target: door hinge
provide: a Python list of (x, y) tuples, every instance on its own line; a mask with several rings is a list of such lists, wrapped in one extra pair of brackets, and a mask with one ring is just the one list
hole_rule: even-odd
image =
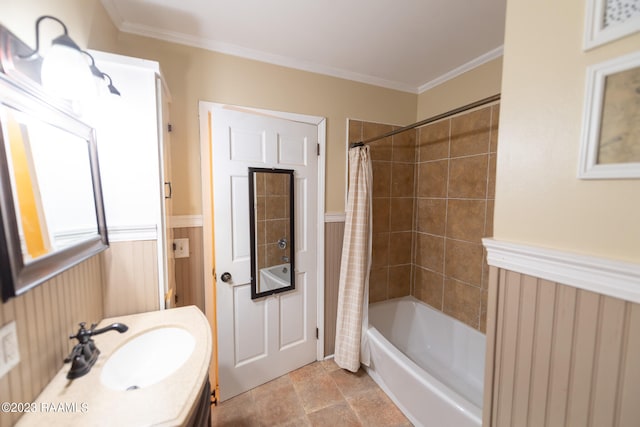
[(172, 132), (172, 124), (168, 123), (167, 126), (167, 128), (168, 132)]
[(319, 329), (320, 328), (316, 327), (316, 339), (319, 339)]
[(320, 156), (320, 145), (321, 144), (317, 143), (317, 155)]

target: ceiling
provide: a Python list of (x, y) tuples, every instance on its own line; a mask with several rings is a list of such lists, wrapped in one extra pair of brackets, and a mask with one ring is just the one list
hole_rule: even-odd
[(101, 0), (114, 24), (122, 31), (238, 56), (414, 93), (420, 93), (439, 83), (502, 55), (506, 0), (185, 0)]

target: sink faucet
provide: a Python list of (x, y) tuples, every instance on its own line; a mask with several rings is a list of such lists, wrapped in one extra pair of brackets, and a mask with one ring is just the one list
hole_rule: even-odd
[(75, 345), (70, 355), (63, 361), (66, 363), (72, 362), (71, 368), (67, 374), (67, 379), (74, 379), (87, 374), (95, 363), (100, 353), (91, 337), (108, 331), (113, 330), (123, 333), (127, 331), (128, 327), (121, 323), (114, 323), (103, 328), (95, 329), (98, 324), (92, 324), (89, 330), (85, 328), (86, 324), (84, 321), (79, 324), (80, 327), (76, 335), (72, 335), (68, 338), (78, 340), (78, 344)]

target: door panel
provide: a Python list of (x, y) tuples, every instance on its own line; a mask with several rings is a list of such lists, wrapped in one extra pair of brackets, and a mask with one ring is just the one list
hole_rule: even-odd
[(280, 324), (280, 348), (284, 349), (288, 346), (297, 344), (303, 342), (306, 338), (305, 334), (307, 318), (306, 313), (306, 298), (305, 291), (307, 287), (305, 274), (296, 274), (296, 285), (300, 284), (301, 292), (281, 295)]
[(262, 165), (265, 162), (266, 140), (265, 132), (244, 130), (234, 127), (230, 127), (230, 160), (242, 162), (254, 162)]
[(301, 144), (299, 140), (279, 135), (278, 148), (278, 162), (282, 165), (289, 165), (293, 166), (297, 165), (302, 166), (306, 166), (307, 153), (305, 152), (308, 144), (304, 143)]
[(242, 285), (233, 288), (234, 294), (234, 319), (235, 361), (236, 367), (251, 362), (268, 355), (267, 342), (268, 334), (266, 328), (268, 324), (267, 313), (265, 301), (261, 301), (257, 303), (253, 303), (251, 299), (250, 285)]
[[(295, 243), (297, 251), (303, 254), (307, 254), (309, 245), (307, 239), (310, 235), (304, 232), (310, 225), (308, 223), (310, 215), (309, 208), (309, 204), (314, 202), (309, 200), (307, 180), (306, 178), (296, 178), (295, 183), (295, 189), (297, 198), (295, 200), (296, 205), (295, 212), (296, 217), (295, 222), (296, 228), (295, 233), (296, 241)], [(311, 236), (313, 239), (315, 242), (315, 236)]]
[[(238, 215), (231, 216), (231, 227), (232, 231), (231, 238), (232, 262), (250, 262), (250, 252), (249, 219), (249, 215)], [(248, 180), (247, 176), (231, 176), (231, 208), (233, 212), (249, 212), (249, 203)], [(239, 279), (245, 281), (244, 276)]]

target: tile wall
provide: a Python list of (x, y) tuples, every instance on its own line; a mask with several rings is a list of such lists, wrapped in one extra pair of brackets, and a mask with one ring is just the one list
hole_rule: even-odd
[[(402, 296), (410, 295), (412, 264), (414, 203), (414, 179), (416, 130), (411, 130), (370, 144), (370, 151), (374, 179), (373, 184), (372, 266), (370, 280), (369, 301), (374, 302)], [(350, 120), (348, 139), (352, 142), (376, 136), (393, 130), (394, 126)]]
[(429, 125), (418, 129), (418, 140), (416, 154), (416, 214), (413, 296), (481, 331), (486, 330), (486, 315), (488, 268), (481, 238), (493, 235), (493, 217), (495, 186), (495, 172), (499, 105), (493, 105)]
[(258, 269), (283, 264), (283, 256), (290, 257), (290, 245), (283, 250), (278, 247), (278, 242), (282, 237), (289, 241), (289, 213), (290, 209), (288, 196), (289, 192), (289, 175), (280, 173), (271, 173), (257, 172), (255, 185), (257, 218), (256, 222), (258, 241)]
[[(486, 327), (486, 313), (488, 268), (481, 238), (492, 236), (499, 103), (374, 142), (370, 145), (374, 179), (373, 188), (373, 223), (372, 264), (370, 286), (370, 303), (406, 295), (411, 295), (483, 332)], [(349, 124), (349, 142), (383, 134), (394, 128), (390, 125), (351, 120)]]

